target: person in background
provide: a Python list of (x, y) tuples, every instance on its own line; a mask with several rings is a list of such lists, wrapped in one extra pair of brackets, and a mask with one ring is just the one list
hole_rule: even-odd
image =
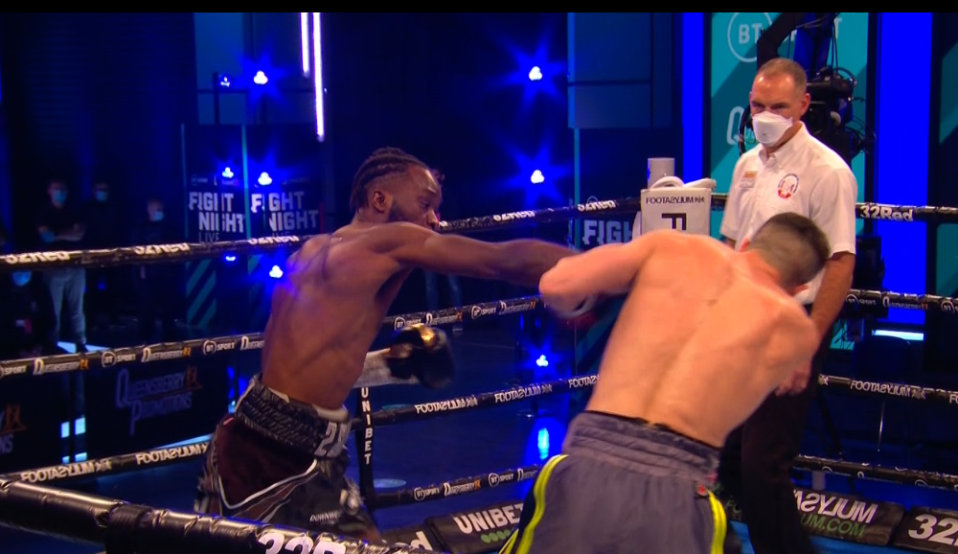
[(58, 354), (66, 352), (57, 346), (55, 310), (46, 285), (30, 271), (20, 271), (0, 275), (0, 353), (0, 359), (15, 359)]
[[(140, 338), (147, 342), (152, 341), (156, 330), (156, 318), (161, 320), (161, 341), (166, 342), (176, 340), (176, 334), (174, 314), (178, 301), (178, 266), (171, 264), (150, 264), (134, 266), (135, 271), (134, 278), (136, 285), (139, 309), (139, 324)], [(178, 242), (179, 238), (165, 219), (163, 202), (157, 198), (150, 198), (147, 203), (146, 218), (135, 225), (132, 241), (134, 245), (164, 244)]]
[[(49, 183), (48, 188), (49, 203), (42, 208), (37, 219), (37, 227), (41, 242), (40, 249), (46, 251), (66, 251), (79, 249), (85, 234), (85, 228), (80, 211), (75, 208), (75, 204), (68, 202), (68, 189), (62, 181), (54, 180)], [(49, 290), (55, 313), (56, 335), (59, 340), (61, 314), (65, 308), (66, 314), (72, 326), (73, 337), (78, 353), (87, 351), (86, 324), (84, 310), (84, 295), (86, 284), (86, 271), (80, 267), (68, 267), (43, 271), (43, 279)]]
[[(84, 214), (87, 220), (84, 247), (90, 249), (104, 249), (120, 246), (117, 238), (121, 236), (119, 214), (115, 201), (111, 197), (108, 184), (99, 180), (93, 187), (93, 198), (85, 207)], [(89, 270), (87, 279), (90, 284), (88, 292), (88, 312), (95, 326), (104, 321), (114, 325), (119, 324), (119, 297), (118, 272), (116, 268), (96, 268)]]

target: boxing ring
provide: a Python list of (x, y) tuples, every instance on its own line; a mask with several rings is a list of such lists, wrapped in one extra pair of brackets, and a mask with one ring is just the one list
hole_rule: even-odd
[[(210, 443), (184, 445), (0, 474), (0, 525), (68, 540), (105, 546), (108, 553), (224, 552), (397, 554), (411, 552), (439, 552), (402, 545), (382, 546), (297, 529), (176, 512), (55, 488), (60, 483), (201, 460)], [(441, 417), (586, 389), (595, 385), (595, 374), (550, 380), (436, 401), (372, 411), (371, 388), (359, 388), (353, 421), (361, 490), (370, 511), (481, 492), (499, 485), (532, 481), (540, 470), (540, 465), (491, 469), (480, 474), (393, 490), (376, 490), (372, 460), (375, 431), (387, 426)], [(66, 267), (91, 267), (183, 261), (227, 254), (258, 254), (298, 247), (308, 236), (283, 236), (236, 241), (139, 246), (100, 250), (28, 253), (0, 256), (0, 271), (37, 270)], [(261, 332), (110, 349), (105, 351), (0, 361), (0, 386), (9, 379), (29, 379), (49, 372), (110, 371), (122, 360), (144, 363), (173, 352), (175, 359), (203, 358), (263, 348)], [(531, 223), (565, 222), (575, 218), (638, 212), (641, 201), (637, 197), (556, 208), (500, 214), (441, 223), (440, 232), (465, 232), (518, 227)], [(958, 492), (958, 475), (882, 466), (837, 459), (800, 455), (795, 461), (795, 469)], [(382, 322), (385, 329), (397, 329), (414, 322), (441, 326), (543, 310), (540, 298), (529, 296), (438, 310), (389, 316)], [(863, 380), (833, 375), (820, 375), (819, 387), (857, 394), (901, 399), (917, 404), (938, 404), (958, 410), (958, 391), (893, 382)], [(882, 515), (888, 521), (887, 532), (865, 534), (862, 543), (931, 552), (920, 542), (943, 534), (929, 531), (942, 517), (932, 508), (898, 509)], [(846, 299), (846, 305), (895, 307), (955, 314), (958, 297), (852, 289)], [(859, 218), (903, 222), (958, 222), (958, 208), (903, 206), (863, 203), (856, 208)], [(483, 538), (485, 553), (499, 548), (517, 523), (521, 501), (490, 508), (482, 521), (490, 529)], [(443, 552), (464, 552), (470, 549), (444, 536), (442, 529), (432, 529)], [(864, 515), (865, 511), (852, 496), (835, 494), (842, 507)], [(724, 207), (726, 196), (712, 195), (712, 209)], [(804, 495), (828, 493), (796, 489), (797, 498)]]

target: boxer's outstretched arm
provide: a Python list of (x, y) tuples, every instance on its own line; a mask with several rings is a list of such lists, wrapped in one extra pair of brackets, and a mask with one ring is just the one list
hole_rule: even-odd
[(481, 241), (457, 235), (441, 235), (431, 230), (413, 224), (397, 223), (380, 226), (388, 236), (383, 239), (389, 246), (386, 254), (391, 255), (400, 265), (408, 267), (420, 267), (426, 270), (468, 277), (505, 281), (520, 286), (535, 287), (544, 273), (556, 265), (559, 260), (575, 253), (565, 246), (538, 240), (524, 239), (495, 243)]
[(626, 244), (611, 244), (600, 246), (579, 255), (561, 260), (554, 268), (544, 274), (539, 284), (540, 291), (546, 304), (560, 311), (573, 311), (590, 297), (598, 295), (615, 296), (626, 294), (629, 290), (642, 265), (650, 256), (658, 241), (655, 232), (638, 238)]

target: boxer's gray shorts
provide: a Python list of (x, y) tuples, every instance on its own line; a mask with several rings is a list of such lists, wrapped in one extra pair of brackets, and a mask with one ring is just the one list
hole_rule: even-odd
[(722, 552), (726, 529), (725, 511), (709, 490), (710, 476), (718, 465), (718, 450), (667, 429), (639, 421), (593, 412), (583, 412), (572, 421), (561, 455), (551, 458), (542, 469), (525, 501), (518, 528), (500, 552), (505, 554), (710, 554)]

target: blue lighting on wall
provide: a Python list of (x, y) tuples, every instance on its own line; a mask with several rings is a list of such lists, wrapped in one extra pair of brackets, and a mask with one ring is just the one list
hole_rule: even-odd
[[(525, 466), (529, 465), (540, 464), (551, 456), (559, 454), (566, 435), (567, 427), (564, 416), (561, 420), (550, 416), (542, 416), (537, 418), (529, 429), (525, 444), (521, 465)], [(516, 490), (517, 498), (524, 497), (535, 481), (528, 480), (517, 484)], [(555, 448), (551, 447), (554, 443)]]
[(508, 188), (521, 191), (525, 198), (524, 210), (565, 202), (557, 187), (557, 182), (570, 175), (571, 169), (568, 165), (560, 161), (554, 161), (550, 153), (552, 143), (543, 144), (534, 155), (530, 156), (523, 152), (520, 146), (509, 140), (506, 134), (491, 128), (492, 134), (502, 139), (498, 142), (512, 160), (516, 170), (512, 178), (507, 178), (503, 184)]
[(539, 460), (545, 460), (549, 457), (550, 449), (550, 436), (548, 428), (542, 428), (538, 430), (537, 443), (539, 454)]
[(482, 90), (484, 94), (513, 89), (518, 86), (524, 87), (521, 109), (529, 109), (541, 94), (550, 101), (565, 102), (563, 91), (567, 69), (565, 61), (550, 61), (548, 53), (549, 37), (545, 35), (540, 39), (535, 52), (530, 54), (501, 34), (495, 34), (492, 38), (496, 44), (506, 50), (515, 61), (516, 69), (505, 74), (492, 77), (484, 84)]
[[(932, 13), (884, 13), (879, 14), (878, 49), (875, 167), (875, 201), (880, 203), (921, 206), (927, 204), (929, 121), (932, 43)], [(926, 228), (925, 223), (876, 222), (876, 232), (881, 236), (885, 270), (884, 289), (898, 292), (924, 294), (926, 290)], [(896, 322), (922, 324), (925, 316), (921, 311), (890, 309), (888, 320)], [(907, 72), (907, 78), (902, 78), (902, 70)]]
[(689, 181), (709, 176), (704, 173), (703, 136), (705, 122), (704, 113), (704, 75), (705, 71), (704, 40), (705, 18), (702, 12), (682, 13), (682, 108), (683, 152), (681, 172), (682, 179)]

